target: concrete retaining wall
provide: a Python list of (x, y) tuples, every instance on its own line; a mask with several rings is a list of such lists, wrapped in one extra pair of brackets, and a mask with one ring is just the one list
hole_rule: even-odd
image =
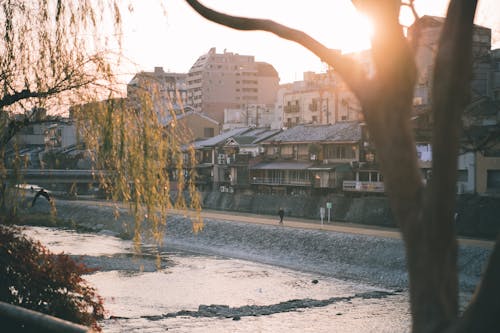
[[(263, 194), (255, 195), (242, 194), (238, 193), (204, 192), (203, 197), (203, 204), (204, 208), (219, 210), (245, 212), (260, 214), (277, 215), (279, 207), (284, 207), (287, 216), (312, 219), (320, 219), (320, 207), (326, 207), (326, 202), (333, 202), (332, 219), (336, 221), (346, 221), (361, 224), (395, 227), (395, 223), (391, 213), (387, 197), (349, 197), (337, 195), (319, 196), (290, 196), (268, 195)], [(500, 198), (465, 195), (457, 198), (457, 231), (461, 236), (479, 237), (493, 240), (500, 231)]]

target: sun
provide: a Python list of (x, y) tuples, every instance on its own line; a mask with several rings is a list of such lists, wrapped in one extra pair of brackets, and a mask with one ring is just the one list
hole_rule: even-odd
[(343, 53), (357, 52), (371, 48), (371, 40), (374, 31), (372, 22), (368, 17), (358, 12), (347, 15), (344, 20), (342, 38), (340, 42), (340, 47)]

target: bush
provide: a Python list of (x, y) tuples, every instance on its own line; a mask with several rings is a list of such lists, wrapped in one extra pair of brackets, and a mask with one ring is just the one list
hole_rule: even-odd
[(104, 311), (102, 299), (90, 285), (81, 276), (93, 271), (65, 254), (53, 254), (38, 242), (25, 237), (19, 227), (7, 226), (0, 226), (0, 301), (37, 311), (76, 323), (88, 326), (92, 326), (94, 330), (101, 331), (96, 321), (104, 317)]

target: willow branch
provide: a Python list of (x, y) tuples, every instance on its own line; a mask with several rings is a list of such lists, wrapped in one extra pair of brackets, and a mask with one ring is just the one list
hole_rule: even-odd
[(368, 85), (367, 75), (358, 63), (347, 57), (343, 56), (337, 52), (328, 48), (307, 34), (299, 30), (293, 29), (268, 19), (262, 19), (234, 16), (215, 11), (203, 5), (199, 2), (195, 0), (186, 0), (187, 3), (198, 13), (205, 18), (216, 23), (238, 30), (253, 31), (266, 31), (274, 34), (280, 37), (300, 44), (319, 57), (322, 61), (335, 68), (357, 97), (361, 99)]

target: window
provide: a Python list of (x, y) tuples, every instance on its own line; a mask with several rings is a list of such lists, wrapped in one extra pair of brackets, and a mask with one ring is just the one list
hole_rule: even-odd
[(212, 155), (211, 151), (207, 150), (203, 151), (202, 159), (202, 163), (212, 163)]
[(214, 128), (204, 128), (204, 137), (213, 137), (214, 135)]
[(359, 174), (359, 181), (369, 181), (370, 176), (370, 172), (362, 171), (360, 171)]
[(330, 159), (355, 159), (356, 157), (356, 151), (354, 147), (349, 145), (343, 145), (345, 146), (339, 145), (327, 145), (325, 148), (325, 158)]
[(293, 149), (291, 145), (285, 145), (281, 147), (281, 154), (284, 156), (292, 156), (293, 152)]
[(458, 170), (458, 176), (457, 181), (463, 182), (467, 182), (468, 180), (468, 170), (466, 169), (464, 170)]
[(344, 159), (346, 156), (345, 147), (341, 146), (343, 147), (337, 147), (336, 154), (336, 158), (339, 159)]
[(487, 191), (491, 191), (498, 192), (500, 191), (500, 170), (487, 170)]

